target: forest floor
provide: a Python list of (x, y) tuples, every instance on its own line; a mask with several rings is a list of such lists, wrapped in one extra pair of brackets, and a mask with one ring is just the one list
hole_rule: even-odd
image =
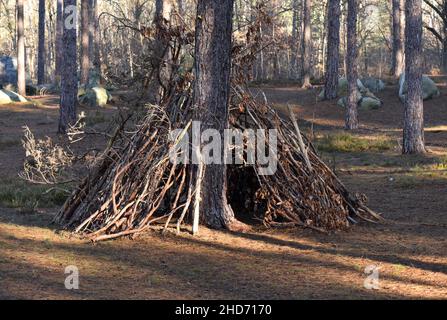
[[(304, 129), (319, 148), (323, 157), (353, 192), (362, 192), (368, 196), (370, 207), (381, 213), (389, 221), (377, 225), (361, 223), (347, 232), (325, 235), (302, 229), (284, 230), (260, 230), (245, 234), (223, 232), (202, 228), (199, 236), (193, 237), (188, 234), (162, 236), (154, 231), (133, 241), (125, 239), (95, 244), (87, 243), (58, 230), (50, 222), (62, 199), (52, 199), (45, 202), (47, 209), (28, 201), (42, 191), (42, 187), (31, 187), (18, 180), (17, 173), (21, 170), (24, 157), (21, 140), (25, 123), (39, 139), (46, 135), (56, 138), (58, 110), (56, 97), (45, 97), (36, 105), (0, 106), (0, 299), (332, 299), (412, 299), (447, 299), (447, 86), (444, 79), (437, 79), (442, 91), (442, 97), (425, 102), (426, 138), (430, 152), (425, 156), (402, 156), (399, 151), (403, 111), (394, 85), (377, 95), (385, 102), (382, 110), (360, 111), (361, 129), (351, 135), (343, 132), (344, 112), (332, 102), (315, 102), (316, 91), (304, 91), (295, 86), (265, 86), (254, 88), (254, 93), (263, 88), (269, 101), (284, 111), (288, 103), (294, 107)], [(86, 111), (90, 127), (104, 126), (116, 110), (112, 107), (96, 111)], [(65, 290), (65, 268), (71, 265), (78, 267), (80, 276), (80, 290)], [(379, 287), (376, 291), (364, 288), (365, 268), (372, 265), (379, 267)], [(88, 143), (100, 148), (105, 142), (98, 136)]]

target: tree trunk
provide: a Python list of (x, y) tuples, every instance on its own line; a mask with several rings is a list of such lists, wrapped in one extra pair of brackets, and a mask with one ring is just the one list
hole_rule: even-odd
[(302, 49), (302, 73), (301, 77), (302, 81), (302, 88), (310, 88), (311, 86), (310, 78), (311, 60), (312, 33), (311, 30), (311, 12), (312, 0), (304, 0), (303, 15), (303, 26)]
[[(445, 74), (447, 74), (447, 33), (446, 31), (445, 36), (442, 46), (442, 72)], [(447, 26), (446, 27), (447, 29)]]
[(299, 10), (298, 1), (300, 0), (293, 0), (293, 5), (292, 28), (292, 34), (291, 57), (291, 74), (290, 78), (294, 80), (298, 80), (298, 73), (299, 75), (298, 66), (299, 35), (300, 33), (298, 29), (299, 24), (298, 22)]
[(392, 68), (391, 73), (395, 78), (399, 78), (404, 70), (404, 36), (405, 32), (404, 17), (404, 0), (392, 0), (392, 11), (393, 28), (392, 32), (393, 36), (393, 45), (392, 64)]
[(56, 65), (55, 70), (57, 82), (59, 82), (60, 81), (62, 60), (62, 50), (63, 46), (62, 42), (63, 34), (63, 0), (57, 0), (56, 15)]
[(154, 19), (154, 23), (156, 30), (156, 37), (153, 48), (151, 65), (152, 69), (152, 76), (151, 83), (149, 87), (149, 99), (152, 104), (160, 104), (163, 94), (163, 90), (168, 84), (170, 77), (170, 71), (171, 69), (169, 64), (170, 54), (169, 42), (163, 34), (163, 30), (169, 26), (171, 17), (171, 13), (173, 9), (173, 4), (172, 0), (156, 0), (156, 7)]
[(341, 11), (340, 4), (340, 0), (329, 0), (328, 11), (328, 30), (326, 74), (325, 85), (325, 99), (329, 100), (334, 99), (337, 97), (338, 80), (339, 76), (339, 57), (340, 35), (340, 17)]
[(64, 8), (63, 21), (65, 21), (63, 30), (62, 53), (63, 64), (61, 64), (61, 93), (60, 104), (59, 133), (65, 134), (70, 126), (76, 124), (76, 111), (78, 87), (77, 64), (77, 27), (75, 19), (72, 24), (66, 22), (73, 19), (73, 12), (69, 9), (76, 10), (76, 0), (64, 0)]
[(425, 153), (424, 130), (423, 105), (422, 90), (422, 0), (406, 0), (406, 45), (405, 50), (406, 60), (405, 77), (406, 75), (407, 94), (405, 102), (404, 128), (403, 133), (403, 154), (412, 154)]
[(442, 51), (442, 55), (441, 68), (443, 73), (447, 75), (447, 0), (443, 0), (443, 11), (442, 9), (443, 16), (443, 25), (442, 23), (443, 28), (443, 32)]
[(346, 118), (346, 124), (345, 126), (347, 130), (351, 130), (358, 129), (357, 102), (357, 77), (358, 79), (357, 70), (357, 20), (358, 0), (348, 0), (347, 32), (347, 54), (346, 58), (348, 89), (347, 107)]
[(37, 83), (42, 85), (45, 81), (45, 58), (46, 53), (45, 44), (45, 0), (39, 0), (39, 20), (38, 25), (39, 23), (38, 30), (38, 60)]
[(89, 8), (90, 0), (81, 0), (81, 62), (80, 81), (80, 85), (84, 85), (88, 84), (89, 80), (90, 59), (89, 56), (89, 24), (90, 26), (89, 19)]
[[(194, 119), (201, 122), (201, 132), (210, 129), (216, 129), (221, 135), (221, 139), (224, 135), (224, 129), (229, 128), (229, 104), (230, 88), (232, 20), (233, 0), (199, 0), (197, 7), (195, 52), (195, 78), (193, 104), (196, 109)], [(226, 228), (232, 230), (237, 230), (243, 225), (235, 219), (233, 211), (227, 201), (226, 165), (222, 164), (211, 164), (205, 165), (202, 160), (200, 165), (194, 167), (197, 177), (195, 183), (200, 192), (196, 199), (196, 211), (208, 226), (215, 228)]]
[(91, 41), (90, 45), (92, 48), (92, 56), (91, 56), (93, 68), (98, 79), (101, 83), (102, 76), (101, 78), (101, 68), (100, 45), (101, 36), (100, 32), (99, 15), (98, 0), (91, 0), (91, 19), (90, 23), (91, 27)]
[(19, 94), (25, 96), (26, 94), (26, 86), (25, 63), (25, 49), (24, 26), (24, 0), (16, 0), (17, 20), (17, 70), (17, 89)]

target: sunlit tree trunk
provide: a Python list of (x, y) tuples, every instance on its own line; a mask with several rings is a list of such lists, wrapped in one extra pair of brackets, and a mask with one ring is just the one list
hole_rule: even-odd
[(26, 95), (26, 86), (25, 63), (25, 49), (24, 26), (24, 0), (17, 0), (16, 2), (17, 24), (16, 22), (17, 36), (17, 87), (18, 93), (23, 96)]
[(407, 89), (407, 93), (405, 103), (404, 127), (403, 134), (403, 154), (412, 154), (425, 153), (424, 130), (423, 105), (422, 90), (422, 0), (406, 0), (406, 34), (405, 45), (406, 65), (405, 72)]
[(348, 86), (347, 111), (346, 114), (346, 124), (345, 126), (347, 130), (353, 130), (358, 128), (357, 103), (357, 77), (358, 79), (357, 70), (357, 22), (358, 0), (348, 0), (347, 32), (347, 49), (346, 62)]
[(404, 70), (404, 36), (405, 32), (404, 15), (404, 0), (392, 0), (392, 16), (393, 26), (392, 30), (393, 40), (392, 66), (391, 74), (396, 78), (400, 77), (400, 76)]
[(311, 20), (311, 12), (312, 0), (304, 0), (303, 15), (303, 26), (302, 49), (302, 76), (301, 74), (303, 88), (310, 88), (311, 86), (310, 78), (312, 53), (311, 50), (312, 43)]
[(64, 26), (63, 31), (62, 52), (61, 77), (61, 89), (60, 108), (59, 127), (58, 132), (63, 134), (67, 132), (68, 128), (76, 123), (76, 112), (78, 87), (77, 64), (77, 27), (76, 20), (73, 19), (73, 11), (76, 6), (76, 0), (64, 0), (64, 8), (65, 8), (63, 16)]
[(90, 54), (89, 43), (89, 22), (90, 14), (89, 10), (90, 0), (81, 0), (81, 61), (80, 80), (80, 84), (84, 85), (88, 84), (89, 79), (90, 61), (89, 52)]
[(341, 11), (340, 4), (340, 0), (329, 0), (328, 11), (328, 30), (326, 70), (325, 89), (325, 99), (331, 100), (337, 97), (338, 80), (339, 76), (339, 57), (340, 35), (340, 17)]

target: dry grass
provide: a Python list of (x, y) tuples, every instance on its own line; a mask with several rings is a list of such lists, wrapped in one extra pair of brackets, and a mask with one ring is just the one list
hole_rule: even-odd
[(49, 186), (37, 185), (33, 185), (20, 180), (4, 180), (2, 184), (0, 184), (0, 207), (15, 208), (23, 212), (33, 212), (38, 208), (53, 208), (62, 205), (65, 201), (69, 194), (68, 192), (62, 189), (47, 187)]
[(352, 153), (361, 152), (380, 152), (392, 150), (396, 145), (396, 143), (387, 137), (376, 136), (367, 138), (358, 136), (348, 133), (337, 133), (331, 132), (317, 139), (315, 143), (318, 150), (331, 153), (336, 152)]

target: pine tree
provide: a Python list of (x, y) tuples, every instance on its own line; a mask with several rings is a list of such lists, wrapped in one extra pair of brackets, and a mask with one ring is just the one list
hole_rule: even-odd
[(325, 88), (324, 86), (325, 94), (325, 99), (331, 100), (337, 97), (338, 80), (339, 76), (339, 58), (340, 36), (340, 14), (341, 16), (340, 0), (329, 0), (328, 9), (328, 30), (327, 53), (326, 71)]
[(63, 19), (64, 23), (62, 45), (62, 56), (63, 62), (61, 65), (61, 89), (60, 108), (59, 127), (58, 132), (62, 134), (66, 133), (70, 126), (76, 124), (76, 114), (78, 87), (78, 80), (77, 71), (78, 67), (77, 63), (77, 37), (76, 8), (76, 0), (64, 0), (64, 10)]
[(302, 76), (301, 74), (302, 84), (303, 88), (311, 88), (310, 76), (312, 55), (311, 49), (312, 43), (311, 20), (311, 12), (312, 0), (304, 0), (303, 15), (303, 26), (302, 49)]
[(353, 130), (358, 128), (357, 103), (357, 94), (358, 90), (357, 85), (358, 74), (357, 69), (357, 19), (358, 0), (348, 0), (347, 32), (347, 53), (346, 60), (347, 70), (348, 92), (347, 102), (346, 123), (345, 127), (349, 130)]
[(37, 80), (38, 84), (43, 84), (45, 81), (45, 60), (46, 56), (45, 41), (45, 0), (39, 0), (39, 16), (38, 39), (38, 65)]
[(425, 153), (424, 130), (423, 104), (422, 91), (422, 0), (406, 0), (406, 20), (405, 55), (406, 65), (405, 72), (407, 88), (407, 93), (405, 103), (404, 127), (403, 134), (403, 154), (412, 154)]
[(392, 57), (392, 68), (391, 73), (395, 78), (399, 78), (404, 70), (404, 37), (405, 33), (404, 16), (404, 0), (392, 0), (392, 29), (393, 43), (392, 50), (393, 48)]
[(25, 47), (24, 24), (24, 0), (16, 0), (17, 22), (16, 26), (17, 34), (17, 89), (19, 94), (25, 96), (26, 94), (26, 86), (25, 63)]
[[(196, 80), (194, 86), (193, 104), (195, 108), (195, 119), (201, 123), (201, 130), (214, 129), (219, 131), (223, 138), (224, 130), (229, 127), (229, 106), (231, 59), (231, 48), (233, 0), (199, 0), (197, 7), (196, 38), (195, 45), (195, 70)], [(226, 165), (220, 164), (206, 165), (202, 163), (194, 168), (199, 172), (196, 184), (199, 188), (201, 201), (199, 205), (196, 204), (196, 217), (201, 216), (209, 226), (216, 228), (225, 228), (233, 230), (237, 230), (246, 226), (237, 221), (227, 199)]]

